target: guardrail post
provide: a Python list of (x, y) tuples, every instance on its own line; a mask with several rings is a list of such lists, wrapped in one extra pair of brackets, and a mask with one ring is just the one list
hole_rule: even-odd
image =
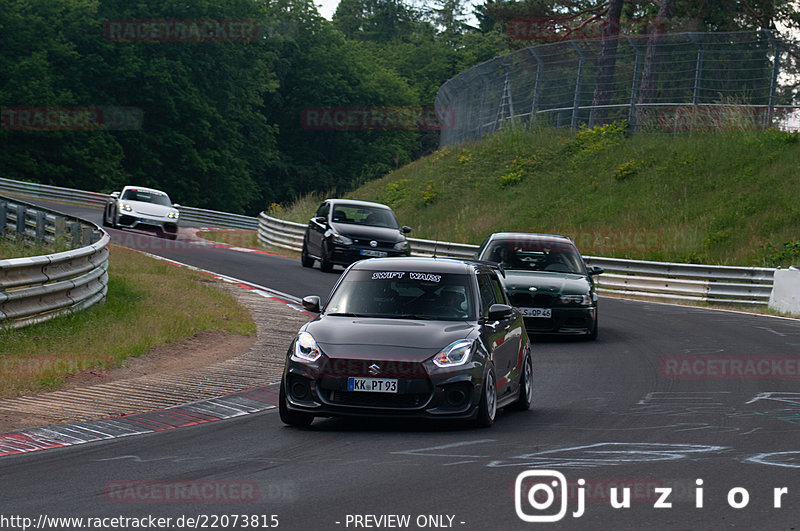
[(17, 240), (23, 240), (25, 233), (27, 208), (23, 205), (18, 205), (17, 208), (16, 226)]
[(72, 238), (72, 247), (77, 248), (81, 247), (81, 224), (77, 222), (71, 222), (70, 226)]
[(577, 72), (572, 115), (570, 129), (575, 130), (577, 126), (577, 121), (579, 109), (580, 97), (580, 91), (582, 80), (585, 57), (583, 52), (574, 41), (570, 41), (572, 45), (578, 53), (579, 57), (578, 71)]
[(36, 224), (35, 241), (37, 245), (41, 245), (45, 241), (46, 223), (46, 213), (42, 211), (36, 211)]
[(81, 226), (81, 246), (87, 246), (92, 244), (93, 240), (92, 235), (93, 231), (91, 227)]
[(60, 217), (56, 217), (54, 224), (55, 228), (55, 232), (54, 236), (56, 241), (58, 241), (66, 237), (66, 222), (65, 218)]
[(0, 239), (4, 238), (6, 233), (7, 221), (7, 203), (4, 201), (0, 201)]

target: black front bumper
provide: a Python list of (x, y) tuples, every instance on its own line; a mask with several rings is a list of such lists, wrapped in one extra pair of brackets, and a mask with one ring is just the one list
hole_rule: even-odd
[(418, 418), (440, 418), (467, 419), (475, 417), (480, 398), (480, 385), (469, 371), (455, 372), (443, 378), (415, 377), (398, 377), (398, 393), (381, 393), (348, 391), (348, 376), (311, 376), (306, 367), (290, 360), (283, 377), (288, 409), (320, 416), (356, 416)]

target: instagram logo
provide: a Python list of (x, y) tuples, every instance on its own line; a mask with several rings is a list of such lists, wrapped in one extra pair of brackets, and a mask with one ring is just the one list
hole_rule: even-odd
[[(566, 515), (568, 498), (567, 481), (562, 473), (552, 470), (530, 470), (520, 473), (516, 478), (514, 491), (515, 509), (518, 517), (525, 522), (553, 522), (560, 521)], [(583, 514), (583, 503), (580, 499), (577, 513)], [(557, 501), (558, 503), (557, 511), (553, 510)]]

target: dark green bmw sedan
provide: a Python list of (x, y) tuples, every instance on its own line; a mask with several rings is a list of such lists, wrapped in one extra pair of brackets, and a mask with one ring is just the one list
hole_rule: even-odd
[(526, 233), (494, 233), (481, 244), (475, 255), (478, 260), (494, 262), (501, 265), (505, 272), (504, 283), (512, 304), (522, 312), (528, 334), (554, 334), (577, 335), (590, 340), (596, 339), (598, 332), (597, 296), (593, 277), (604, 271), (598, 266), (587, 269), (581, 254), (569, 238), (555, 235)]

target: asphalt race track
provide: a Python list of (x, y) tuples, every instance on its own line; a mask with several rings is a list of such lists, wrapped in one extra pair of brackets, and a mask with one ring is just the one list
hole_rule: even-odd
[[(254, 415), (168, 431), (0, 458), (1, 495), (0, 528), (15, 529), (8, 517), (106, 517), (144, 517), (180, 519), (199, 518), (198, 527), (224, 529), (273, 528), (307, 530), (380, 528), (533, 529), (537, 520), (564, 518), (539, 527), (575, 529), (791, 529), (800, 524), (800, 322), (764, 316), (604, 298), (600, 306), (600, 335), (598, 341), (538, 340), (534, 345), (536, 399), (531, 413), (501, 412), (493, 428), (480, 430), (461, 424), (317, 419), (307, 431), (283, 426), (275, 409)], [(301, 268), (298, 260), (170, 241), (142, 234), (111, 230), (113, 241), (298, 296), (327, 293), (339, 275)], [(101, 211), (61, 205), (54, 208), (99, 222)], [(555, 480), (546, 470), (562, 473), (567, 482), (565, 498)], [(627, 487), (630, 507), (611, 508)], [(528, 493), (538, 492), (531, 505)], [(555, 499), (545, 498), (551, 487)]]

